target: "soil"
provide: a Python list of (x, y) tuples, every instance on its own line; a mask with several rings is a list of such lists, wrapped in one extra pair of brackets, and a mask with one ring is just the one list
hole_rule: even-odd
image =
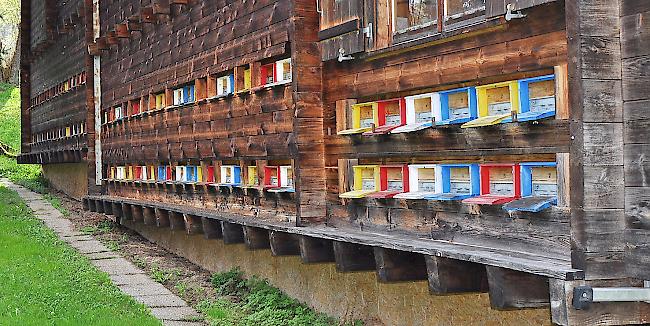
[(51, 189), (50, 194), (60, 199), (63, 207), (71, 213), (66, 217), (72, 221), (77, 231), (92, 235), (108, 247), (117, 252), (143, 270), (152, 278), (186, 301), (190, 306), (195, 307), (204, 300), (214, 301), (218, 296), (210, 283), (211, 273), (197, 265), (190, 262), (145, 239), (137, 233), (114, 222), (107, 215), (83, 210), (81, 202), (72, 199), (61, 193)]

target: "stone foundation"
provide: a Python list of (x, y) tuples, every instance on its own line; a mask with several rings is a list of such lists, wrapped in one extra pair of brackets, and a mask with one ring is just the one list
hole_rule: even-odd
[(129, 221), (123, 221), (126, 226), (137, 231), (149, 240), (211, 271), (226, 271), (238, 265), (247, 275), (257, 275), (267, 279), (274, 285), (293, 297), (321, 312), (347, 320), (360, 319), (366, 321), (366, 325), (488, 325), (550, 325), (550, 313), (548, 309), (539, 309), (499, 311), (490, 308), (489, 297), (487, 293), (440, 296), (433, 296), (428, 293), (427, 281), (386, 284), (378, 282), (374, 272), (341, 273), (337, 272), (333, 263), (321, 264), (304, 264), (298, 256), (273, 257), (270, 250), (248, 250), (244, 244), (224, 245), (223, 240), (205, 240), (202, 235), (187, 235), (184, 230), (172, 231), (168, 228), (159, 228)]

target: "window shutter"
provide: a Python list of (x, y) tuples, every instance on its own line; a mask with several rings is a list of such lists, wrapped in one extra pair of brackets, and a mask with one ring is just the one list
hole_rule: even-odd
[(363, 32), (364, 25), (364, 1), (354, 0), (320, 0), (320, 6), (321, 14), (319, 36), (323, 61), (332, 60), (338, 58), (340, 49), (343, 49), (345, 55), (349, 55), (365, 51), (365, 36)]

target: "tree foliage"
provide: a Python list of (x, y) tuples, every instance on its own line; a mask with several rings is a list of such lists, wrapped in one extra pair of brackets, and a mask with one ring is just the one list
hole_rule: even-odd
[(20, 0), (0, 0), (0, 19), (4, 22), (17, 25), (20, 21)]

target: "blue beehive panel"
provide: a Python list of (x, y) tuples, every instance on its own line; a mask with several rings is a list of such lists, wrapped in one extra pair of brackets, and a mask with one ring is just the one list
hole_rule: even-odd
[(555, 86), (555, 75), (547, 75), (521, 80), (519, 81), (520, 105), (521, 111), (517, 116), (518, 121), (534, 121), (555, 116), (556, 109)]
[(557, 187), (556, 162), (535, 162), (533, 163), (521, 163), (521, 180), (522, 198), (518, 200), (508, 203), (502, 207), (507, 211), (512, 212), (516, 211), (531, 212), (538, 212), (557, 204)]
[[(442, 193), (425, 197), (425, 199), (433, 200), (450, 201), (459, 200), (474, 197), (480, 194), (480, 177), (478, 164), (444, 164), (440, 166), (442, 171)], [(460, 177), (454, 175), (454, 171), (462, 172), (462, 176)]]
[(440, 92), (440, 112), (435, 125), (441, 125), (460, 124), (465, 123), (474, 119), (478, 116), (477, 95), (474, 87), (470, 87), (466, 88), (463, 88)]

